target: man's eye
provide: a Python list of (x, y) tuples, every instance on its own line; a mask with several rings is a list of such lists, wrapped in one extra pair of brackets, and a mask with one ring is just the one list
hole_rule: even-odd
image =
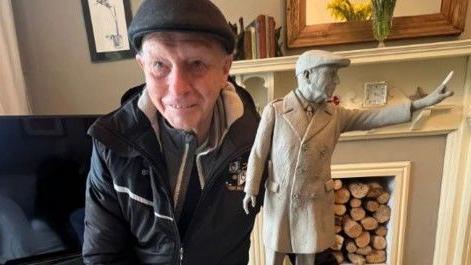
[(155, 61), (152, 66), (152, 71), (156, 74), (160, 76), (164, 75), (168, 73), (168, 69), (169, 69), (163, 62), (159, 61)]
[(204, 70), (206, 69), (206, 65), (203, 61), (199, 60), (194, 60), (196, 61), (192, 61), (190, 65), (192, 70), (195, 71), (199, 72)]
[(153, 63), (153, 68), (158, 69), (160, 69), (164, 67), (164, 64), (162, 62), (158, 61), (157, 61)]

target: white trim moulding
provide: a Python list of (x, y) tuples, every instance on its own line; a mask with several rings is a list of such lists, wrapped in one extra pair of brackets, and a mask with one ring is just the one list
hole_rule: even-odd
[[(389, 47), (354, 50), (349, 51), (333, 52), (336, 54), (343, 55), (351, 60), (352, 65), (356, 65), (376, 63), (389, 62), (409, 61), (431, 59), (446, 57), (456, 57), (460, 56), (471, 55), (471, 38), (465, 40), (461, 40), (441, 42), (409, 45)], [(288, 56), (262, 59), (235, 61), (231, 69), (230, 73), (234, 75), (265, 72), (273, 72), (294, 70), (298, 55)]]

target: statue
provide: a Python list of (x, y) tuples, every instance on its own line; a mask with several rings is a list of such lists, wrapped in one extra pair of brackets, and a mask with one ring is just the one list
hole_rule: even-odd
[(335, 239), (334, 222), (334, 193), (330, 170), (332, 153), (341, 133), (354, 130), (367, 130), (378, 127), (411, 121), (413, 111), (436, 104), (453, 94), (446, 85), (451, 76), (449, 75), (443, 83), (426, 97), (399, 105), (369, 110), (349, 110), (328, 102), (339, 82), (338, 69), (350, 65), (350, 60), (326, 51), (313, 50), (302, 53), (296, 64), (296, 74), (298, 87), (281, 99), (274, 100), (264, 108), (261, 120), (248, 162), (244, 192), (243, 207), (248, 214), (250, 205), (254, 208), (265, 166), (269, 176), (265, 182), (264, 212), (264, 224), (263, 231), (267, 265), (277, 265), (282, 264), (285, 254), (290, 253), (296, 254), (297, 265), (313, 265), (315, 254), (324, 251), (333, 245)]

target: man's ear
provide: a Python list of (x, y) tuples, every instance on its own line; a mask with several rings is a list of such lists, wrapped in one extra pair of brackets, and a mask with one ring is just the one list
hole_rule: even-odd
[(230, 70), (232, 65), (233, 60), (232, 55), (226, 55), (223, 62), (223, 69), (224, 78), (224, 82), (226, 81), (229, 75)]
[(142, 70), (144, 70), (144, 59), (141, 53), (142, 52), (138, 52), (135, 57), (135, 58)]

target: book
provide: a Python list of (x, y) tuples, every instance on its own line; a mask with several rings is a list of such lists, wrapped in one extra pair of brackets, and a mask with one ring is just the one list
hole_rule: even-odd
[(255, 25), (256, 25), (257, 45), (257, 49), (258, 57), (256, 58), (267, 58), (266, 47), (266, 16), (264, 15), (261, 15), (257, 16)]
[(254, 27), (252, 26), (249, 27), (249, 28), (251, 35), (251, 43), (252, 55), (252, 59), (257, 59), (258, 57), (258, 55), (257, 50), (258, 50), (257, 46), (257, 42), (256, 31)]
[(267, 51), (268, 57), (275, 57), (276, 55), (276, 45), (275, 32), (275, 28), (276, 24), (274, 19), (272, 16), (268, 16), (268, 20), (267, 25), (268, 25), (267, 36), (268, 43), (267, 47)]
[(258, 15), (244, 30), (244, 59), (256, 59), (267, 58), (276, 56), (276, 47), (277, 45), (275, 35), (275, 26), (276, 24), (274, 19), (272, 16), (264, 15)]
[(252, 33), (250, 29), (250, 27), (244, 29), (244, 35), (243, 39), (244, 45), (243, 50), (244, 48), (244, 59), (248, 60), (251, 59), (255, 59), (253, 58), (252, 49)]

